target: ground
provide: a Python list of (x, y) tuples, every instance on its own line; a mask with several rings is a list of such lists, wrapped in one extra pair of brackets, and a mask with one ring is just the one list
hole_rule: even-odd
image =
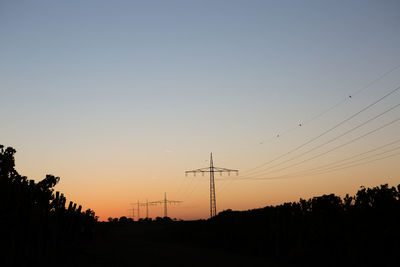
[(93, 240), (84, 242), (76, 247), (71, 257), (67, 257), (65, 266), (267, 266), (277, 266), (276, 264), (268, 263), (260, 258), (255, 258), (240, 254), (219, 249), (193, 244), (166, 240), (157, 236), (165, 227), (156, 224), (148, 225), (129, 224), (125, 225), (114, 225), (100, 224), (96, 227), (96, 231)]

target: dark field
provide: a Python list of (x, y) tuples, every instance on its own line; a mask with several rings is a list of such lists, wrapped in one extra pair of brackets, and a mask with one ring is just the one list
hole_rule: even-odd
[(65, 266), (261, 266), (266, 265), (267, 261), (266, 259), (252, 257), (221, 248), (209, 246), (206, 244), (197, 244), (194, 242), (179, 240), (171, 230), (184, 225), (196, 224), (199, 222), (176, 222), (171, 224), (145, 223), (138, 223), (119, 225), (113, 225), (109, 223), (98, 223), (96, 226), (96, 234), (93, 240), (89, 242), (85, 242), (77, 248), (74, 257), (67, 258)]
[[(240, 212), (225, 211), (210, 220), (172, 222), (169, 218), (156, 221), (145, 222), (126, 222), (126, 217), (119, 222), (97, 223), (93, 238), (76, 247), (74, 257), (67, 258), (66, 266), (398, 266), (399, 238), (399, 213), (386, 213), (382, 210), (354, 211), (356, 215), (347, 214), (333, 205), (334, 195), (314, 198), (314, 210), (307, 214), (296, 209), (296, 203), (288, 203), (284, 205)], [(362, 192), (388, 193), (389, 187), (382, 186)], [(321, 211), (317, 205), (326, 204)]]

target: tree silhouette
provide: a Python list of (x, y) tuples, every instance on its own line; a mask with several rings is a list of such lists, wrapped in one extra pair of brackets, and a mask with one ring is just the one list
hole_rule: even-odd
[(90, 237), (93, 232), (93, 228), (97, 218), (91, 209), (82, 212), (81, 207), (71, 201), (67, 209), (65, 208), (66, 198), (58, 192), (54, 193), (54, 186), (59, 182), (60, 178), (53, 175), (47, 175), (44, 179), (37, 183), (18, 173), (15, 169), (15, 148), (0, 146), (0, 227), (1, 245), (6, 245), (4, 261), (6, 265), (17, 266), (23, 266), (35, 263), (48, 263), (55, 262), (58, 257), (64, 253), (65, 249), (81, 239)]

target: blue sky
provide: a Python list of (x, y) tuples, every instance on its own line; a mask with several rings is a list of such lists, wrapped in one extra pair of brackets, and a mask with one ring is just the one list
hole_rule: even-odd
[[(350, 105), (337, 109), (303, 131), (293, 133), (286, 142), (275, 144), (271, 150), (256, 145), (285, 130), (305, 121), (400, 64), (400, 3), (395, 1), (65, 1), (0, 1), (0, 130), (0, 143), (15, 147), (20, 155), (22, 172), (34, 177), (41, 177), (49, 171), (65, 176), (67, 181), (74, 181), (74, 176), (66, 171), (71, 165), (87, 166), (86, 174), (95, 167), (101, 170), (103, 161), (92, 159), (111, 153), (117, 162), (126, 161), (126, 165), (110, 167), (136, 175), (128, 163), (148, 171), (153, 178), (161, 175), (158, 169), (168, 169), (167, 177), (174, 177), (208, 158), (208, 153), (212, 151), (219, 153), (222, 164), (233, 164), (237, 168), (250, 168), (272, 157), (271, 152), (283, 152), (392, 89), (399, 83), (399, 71), (395, 72), (361, 95)], [(73, 194), (74, 182), (64, 188)], [(385, 134), (395, 136), (397, 128)], [(391, 101), (396, 104), (400, 97), (394, 96)], [(76, 161), (67, 162), (76, 156)]]

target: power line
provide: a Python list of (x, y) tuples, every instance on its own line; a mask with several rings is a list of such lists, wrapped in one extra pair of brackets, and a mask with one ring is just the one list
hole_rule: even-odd
[[(262, 180), (283, 179), (295, 178), (299, 177), (310, 176), (325, 174), (328, 173), (345, 169), (352, 168), (357, 166), (364, 165), (378, 161), (400, 155), (400, 153), (394, 153), (394, 154), (371, 160), (362, 162), (357, 164), (352, 164), (342, 167), (337, 166), (333, 168), (329, 168), (324, 170), (318, 171), (320, 172), (308, 173), (294, 176), (292, 175), (287, 175), (274, 177), (264, 178), (255, 178), (250, 180)], [(399, 148), (388, 151), (378, 154), (385, 154), (392, 151), (397, 150)], [(374, 157), (378, 155), (373, 155)], [(366, 157), (369, 158), (371, 157)]]
[[(258, 169), (289, 154), (292, 153), (335, 129), (346, 122), (352, 119), (358, 115), (381, 101), (387, 97), (391, 95), (400, 89), (400, 86), (385, 95), (356, 113), (316, 137), (288, 152), (263, 164), (251, 169), (244, 171), (249, 175), (253, 175), (260, 172), (254, 172), (254, 170)], [(398, 107), (400, 104), (394, 106), (380, 114), (374, 117), (346, 132), (329, 141), (310, 150), (300, 155), (290, 159), (289, 161), (295, 159), (323, 146), (334, 141), (343, 136), (359, 128), (377, 118)], [(350, 95), (348, 96), (351, 98), (368, 88), (372, 85), (399, 68), (400, 68), (400, 65), (398, 65), (371, 82)], [(319, 117), (343, 103), (349, 98), (346, 98), (346, 99), (338, 103), (319, 114), (308, 121), (307, 123)], [(220, 192), (231, 184), (235, 179), (227, 179), (231, 180), (221, 188)], [(288, 161), (284, 161), (277, 165), (279, 165), (288, 162)], [(358, 138), (364, 137), (363, 135)], [(304, 121), (302, 124), (305, 125)], [(369, 133), (376, 132), (372, 131)], [(387, 126), (384, 125), (383, 128)], [(393, 122), (388, 125), (393, 123)]]
[(370, 83), (356, 91), (349, 96), (354, 96), (360, 93), (368, 88), (379, 81), (396, 70), (400, 68), (400, 65), (397, 65), (388, 71), (384, 73), (380, 76), (374, 80), (370, 82)]
[(369, 123), (378, 118), (382, 116), (400, 106), (400, 103), (393, 106), (388, 109), (356, 126), (337, 136), (327, 141), (308, 150), (300, 154), (283, 161), (280, 162), (265, 169), (257, 170), (259, 171), (255, 171), (250, 175), (254, 175), (261, 172), (261, 173), (269, 170), (273, 168), (281, 165), (288, 162), (292, 161), (305, 155), (328, 144), (329, 144), (338, 139)]
[[(308, 123), (320, 117), (331, 110), (337, 107), (345, 102), (350, 98), (352, 98), (370, 87), (374, 84), (381, 80), (388, 75), (396, 70), (400, 68), (400, 65), (398, 65), (386, 72), (363, 87), (362, 87), (353, 93), (350, 93), (346, 98), (329, 108), (317, 115), (312, 118), (307, 122)], [(307, 123), (305, 121), (302, 125), (304, 125)]]
[(399, 147), (397, 147), (381, 152), (377, 154), (372, 155), (358, 159), (347, 162), (341, 164), (335, 165), (329, 168), (326, 168), (319, 171), (324, 171), (328, 170), (333, 169), (344, 166), (358, 162), (368, 159), (373, 158), (377, 156), (383, 155), (400, 149), (400, 145)]
[[(278, 176), (268, 177), (259, 177), (251, 178), (241, 177), (233, 179), (225, 178), (223, 180), (229, 180), (230, 183), (236, 180), (261, 180), (278, 179), (282, 178), (283, 179), (291, 178), (300, 177), (307, 175), (314, 175), (316, 170), (319, 174), (319, 172), (329, 170), (333, 168), (338, 167), (339, 165), (332, 167), (328, 167), (339, 163), (357, 158), (363, 155), (371, 153), (381, 149), (392, 145), (400, 142), (400, 138), (384, 145), (379, 146), (372, 149), (352, 156), (347, 158), (332, 162), (328, 164), (325, 164), (315, 168), (305, 170)], [(400, 147), (396, 147), (389, 150), (368, 156), (361, 159), (357, 160), (358, 161), (363, 160), (374, 157), (394, 151), (400, 148)], [(348, 164), (356, 161), (350, 161), (344, 164), (340, 164), (340, 166)]]
[(263, 177), (249, 178), (245, 178), (241, 177), (235, 179), (239, 180), (271, 180), (286, 179), (297, 178), (307, 176), (311, 176), (323, 174), (354, 167), (371, 163), (385, 159), (393, 157), (400, 155), (400, 153), (395, 153), (390, 155), (376, 159), (348, 166), (331, 170), (310, 174), (296, 175), (285, 175), (277, 176)]
[[(301, 175), (302, 176), (307, 175), (311, 175), (322, 174), (337, 169), (337, 168), (342, 169), (341, 167), (346, 166), (346, 167), (350, 166), (356, 166), (359, 164), (353, 164), (357, 162), (362, 162), (368, 159), (372, 158), (395, 151), (400, 149), (400, 147), (397, 147), (386, 151), (375, 154), (359, 159), (332, 166), (328, 168), (324, 168), (320, 167), (321, 168), (316, 168), (306, 171), (299, 172), (297, 175)], [(289, 174), (288, 175), (284, 175), (281, 177), (294, 177), (294, 174)]]
[(358, 95), (358, 94), (367, 89), (387, 76), (393, 72), (400, 68), (400, 64), (391, 69), (381, 75), (377, 78), (373, 80), (353, 93), (349, 93), (344, 99), (339, 101), (330, 107), (319, 113), (310, 119), (306, 121), (302, 121), (302, 123), (286, 130), (286, 131), (281, 132), (275, 136), (270, 138), (263, 142), (268, 142), (272, 140), (287, 134), (288, 133), (293, 131), (294, 130), (299, 128), (299, 126), (303, 126), (306, 125), (315, 120), (334, 109), (343, 104), (350, 99), (354, 98), (354, 96)]
[(340, 170), (354, 167), (371, 163), (385, 159), (393, 157), (400, 155), (400, 153), (395, 153), (387, 156), (372, 160), (364, 162), (357, 164), (352, 165), (340, 168), (336, 168), (336, 169), (321, 173), (316, 173), (316, 175), (318, 174), (322, 174), (331, 172)]
[[(311, 169), (300, 172), (302, 173), (307, 172), (324, 169), (332, 165), (338, 164), (339, 163), (348, 161), (359, 157), (363, 155), (368, 154), (389, 146), (397, 143), (400, 142), (400, 139), (397, 139), (397, 140), (375, 148), (358, 154), (352, 156), (347, 158), (332, 162), (331, 163), (322, 165), (316, 168)], [(376, 156), (378, 156), (375, 154), (369, 157)], [(388, 151), (384, 152), (387, 153)], [(380, 153), (378, 154), (379, 156), (380, 154)], [(391, 151), (393, 150), (388, 150)]]
[[(280, 169), (269, 172), (269, 173), (274, 172), (281, 171), (301, 164), (319, 157), (329, 153), (340, 148), (359, 140), (369, 135), (387, 127), (395, 123), (400, 120), (400, 118), (398, 118), (394, 120), (370, 131), (349, 141), (335, 147), (327, 151), (321, 153), (315, 156), (308, 158), (304, 160), (285, 167)], [(252, 178), (251, 176), (247, 176), (248, 178)]]
[(311, 139), (291, 150), (273, 159), (255, 167), (246, 171), (243, 172), (248, 174), (247, 175), (251, 174), (255, 170), (265, 166), (292, 153), (309, 144), (323, 136), (342, 125), (370, 108), (380, 102), (400, 89), (400, 86), (399, 86), (383, 96), (377, 100), (368, 105), (344, 120), (343, 120), (327, 130), (323, 132), (317, 136)]

